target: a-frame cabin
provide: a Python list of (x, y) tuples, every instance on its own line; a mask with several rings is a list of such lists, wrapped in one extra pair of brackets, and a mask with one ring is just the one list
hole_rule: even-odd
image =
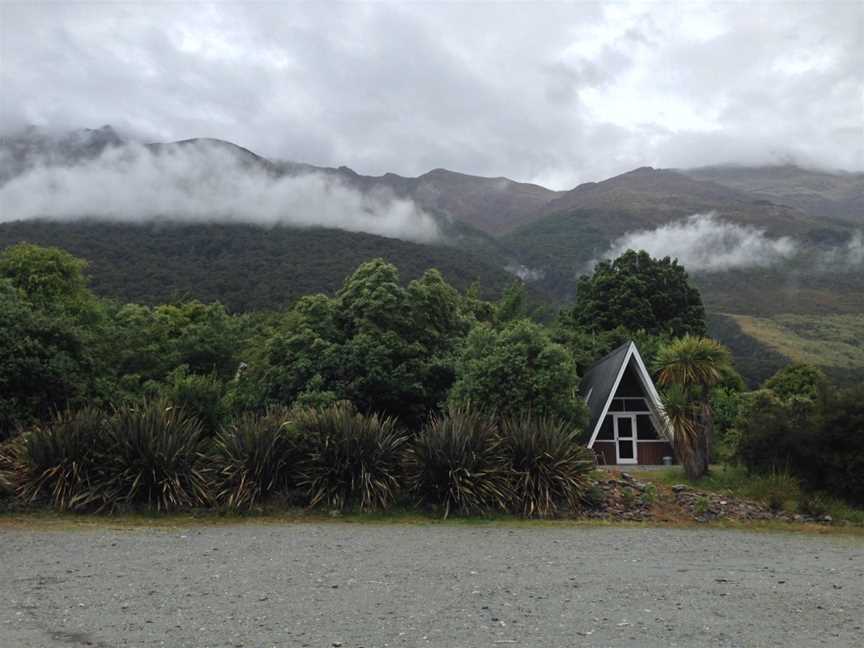
[(580, 389), (590, 412), (588, 447), (594, 450), (599, 464), (614, 465), (661, 465), (665, 457), (673, 457), (673, 450), (666, 434), (668, 427), (658, 392), (635, 344), (631, 341), (617, 348), (593, 365), (585, 374)]

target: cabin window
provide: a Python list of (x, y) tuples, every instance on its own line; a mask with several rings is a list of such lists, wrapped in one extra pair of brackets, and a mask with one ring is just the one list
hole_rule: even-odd
[(625, 400), (625, 411), (630, 412), (647, 412), (648, 410), (647, 406), (644, 399), (640, 398), (631, 398)]
[(614, 398), (611, 403), (609, 409), (610, 412), (649, 412), (645, 399), (632, 397), (624, 397), (622, 398)]
[(659, 439), (659, 436), (650, 415), (646, 414), (637, 415), (637, 422), (638, 438), (641, 440), (654, 440)]
[(606, 416), (600, 429), (596, 440), (614, 440), (613, 429), (613, 416)]

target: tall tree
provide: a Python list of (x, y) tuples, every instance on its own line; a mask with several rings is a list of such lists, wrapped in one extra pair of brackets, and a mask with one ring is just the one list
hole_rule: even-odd
[(721, 382), (728, 373), (731, 360), (729, 352), (723, 345), (709, 338), (686, 336), (671, 342), (660, 350), (657, 360), (658, 382), (667, 389), (666, 410), (672, 429), (673, 445), (689, 479), (697, 479), (708, 473), (713, 437), (713, 414), (710, 390)]
[(592, 332), (609, 331), (621, 326), (631, 331), (644, 331), (653, 335), (668, 335), (674, 337), (705, 334), (705, 312), (699, 292), (689, 281), (687, 273), (677, 261), (669, 258), (654, 259), (646, 252), (629, 250), (613, 261), (602, 261), (596, 267), (592, 275), (578, 279), (576, 301), (572, 313), (574, 323)]

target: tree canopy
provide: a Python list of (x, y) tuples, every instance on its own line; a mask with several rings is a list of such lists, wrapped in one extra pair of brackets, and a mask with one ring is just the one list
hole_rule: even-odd
[(698, 290), (690, 284), (686, 270), (671, 258), (654, 259), (646, 252), (629, 250), (616, 259), (600, 261), (590, 276), (582, 276), (577, 283), (577, 292), (572, 318), (576, 324), (590, 331), (609, 331), (619, 327), (632, 331), (644, 331), (653, 335), (668, 335), (674, 337), (705, 334), (705, 311)]

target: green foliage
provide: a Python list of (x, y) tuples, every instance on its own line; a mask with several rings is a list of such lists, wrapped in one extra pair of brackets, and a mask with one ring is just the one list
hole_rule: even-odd
[(814, 402), (808, 395), (792, 395), (784, 400), (772, 390), (762, 390), (748, 394), (736, 427), (740, 430), (736, 458), (749, 470), (760, 473), (776, 470), (789, 470), (800, 479), (809, 490), (821, 490), (854, 504), (864, 504), (864, 489), (861, 478), (864, 465), (864, 390), (860, 387), (825, 396)]
[(241, 320), (230, 316), (220, 304), (204, 304), (193, 301), (164, 305), (153, 308), (131, 304), (120, 307), (113, 314), (108, 343), (114, 358), (114, 367), (119, 380), (129, 394), (139, 396), (151, 390), (151, 384), (165, 382), (171, 373), (183, 366), (189, 374), (214, 375), (223, 381), (232, 378), (239, 364), (238, 352), (242, 346)]
[(93, 381), (97, 363), (86, 345), (86, 335), (77, 322), (63, 311), (45, 311), (33, 305), (6, 280), (0, 280), (0, 440), (36, 421), (47, 419), (52, 410), (58, 410), (83, 399)]
[(581, 432), (555, 419), (534, 417), (526, 413), (502, 419), (501, 426), (502, 447), (512, 470), (512, 503), (515, 512), (524, 517), (553, 517), (564, 504), (572, 511), (579, 508), (589, 486), (588, 476), (594, 469), (594, 456), (580, 440)]
[(494, 318), (496, 323), (500, 325), (527, 318), (528, 314), (526, 291), (524, 285), (521, 281), (514, 281), (504, 293), (502, 297), (496, 306)]
[(310, 507), (322, 504), (340, 509), (354, 503), (358, 504), (361, 511), (384, 510), (390, 507), (399, 491), (399, 468), (401, 453), (408, 437), (392, 418), (382, 418), (377, 415), (365, 416), (356, 412), (350, 404), (339, 403), (323, 410), (300, 410), (294, 414), (292, 423), (306, 447), (306, 456), (299, 467), (297, 484), (306, 490)]
[(122, 301), (153, 305), (182, 301), (221, 302), (232, 312), (249, 312), (288, 308), (303, 295), (336, 292), (346, 276), (368, 259), (382, 258), (397, 267), (405, 280), (417, 279), (430, 267), (440, 268), (449, 283), (462, 290), (479, 281), (484, 299), (496, 297), (511, 283), (513, 277), (499, 266), (499, 259), (443, 245), (425, 245), (358, 232), (323, 228), (269, 227), (235, 224), (129, 224), (79, 221), (67, 223), (34, 220), (0, 224), (0, 249), (23, 240), (45, 246), (58, 246), (88, 263), (94, 289), (98, 295)]
[(735, 426), (738, 419), (742, 396), (739, 391), (724, 387), (716, 387), (711, 392), (711, 408), (714, 415), (715, 435), (715, 442), (714, 455), (716, 459), (724, 463), (733, 459), (738, 436)]
[(608, 331), (592, 331), (574, 323), (571, 313), (562, 312), (552, 326), (550, 331), (554, 341), (566, 347), (573, 357), (579, 373), (583, 374), (599, 359), (623, 344), (633, 341), (637, 346), (647, 367), (653, 366), (660, 349), (672, 340), (666, 335), (654, 335), (641, 331), (631, 331), (621, 326)]
[(800, 364), (791, 364), (781, 369), (763, 384), (762, 388), (770, 390), (781, 400), (786, 400), (794, 397), (806, 399), (814, 402), (825, 397), (829, 384), (827, 377), (819, 368), (810, 365)]
[(211, 435), (215, 434), (226, 418), (225, 407), (223, 403), (224, 385), (217, 375), (213, 374), (206, 375), (190, 374), (187, 368), (184, 364), (167, 377), (167, 382), (160, 391), (163, 399), (174, 406), (180, 408), (188, 414), (197, 418), (206, 434)]
[(83, 272), (88, 263), (58, 248), (19, 243), (0, 252), (0, 279), (8, 279), (30, 302), (42, 306), (54, 306), (61, 304), (68, 306), (79, 307), (93, 298), (87, 289)]
[(159, 401), (153, 401), (119, 409), (110, 419), (107, 431), (106, 450), (99, 458), (100, 481), (111, 507), (130, 506), (161, 512), (192, 508), (207, 504), (209, 500), (206, 478), (203, 472), (204, 437), (200, 423), (180, 409)]
[(262, 415), (249, 413), (243, 415), (230, 425), (222, 429), (215, 438), (208, 464), (208, 478), (213, 485), (215, 502), (233, 510), (248, 510), (270, 495), (286, 490), (293, 484), (293, 475), (301, 454), (300, 443), (290, 423), (288, 411), (282, 408), (272, 408)]
[(587, 418), (583, 399), (578, 395), (578, 377), (573, 360), (564, 347), (552, 341), (547, 331), (540, 325), (520, 319), (496, 330), (486, 325), (478, 325), (469, 334), (456, 367), (457, 379), (450, 394), (450, 404), (459, 407), (471, 406), (488, 413), (503, 416), (528, 412), (561, 418), (576, 426), (582, 426)]
[(107, 432), (108, 424), (104, 413), (94, 409), (85, 409), (76, 412), (68, 410), (58, 414), (49, 422), (34, 428), (22, 437), (21, 451), (15, 459), (19, 462), (18, 472), (19, 496), (27, 503), (45, 499), (56, 509), (62, 511), (100, 510), (110, 505), (110, 497), (104, 488), (101, 459), (108, 453)]
[(698, 290), (690, 284), (684, 268), (668, 257), (657, 261), (643, 251), (629, 250), (613, 261), (602, 261), (596, 266), (592, 275), (580, 277), (577, 286), (576, 301), (572, 314), (575, 323), (591, 331), (608, 331), (620, 326), (632, 331), (642, 330), (654, 335), (667, 334), (675, 337), (687, 335), (705, 335), (705, 313)]
[(664, 346), (657, 355), (656, 362), (658, 381), (665, 389), (664, 404), (671, 429), (672, 445), (689, 478), (696, 479), (707, 474), (711, 457), (714, 433), (714, 412), (712, 406), (712, 390), (730, 376), (731, 359), (728, 350), (719, 343), (708, 338), (694, 337), (687, 335)]
[(379, 412), (398, 417), (404, 424), (414, 427), (432, 410), (445, 400), (454, 378), (453, 366), (458, 345), (470, 326), (471, 318), (461, 296), (433, 269), (403, 288), (395, 267), (380, 260), (374, 260), (360, 266), (333, 299), (321, 294), (300, 299), (284, 319), (280, 330), (267, 341), (261, 362), (246, 379), (258, 384), (265, 402), (312, 404), (317, 405), (348, 399), (362, 412)]
[(780, 399), (771, 390), (760, 390), (748, 394), (744, 397), (736, 426), (739, 435), (734, 457), (750, 470), (761, 473), (794, 469), (798, 457), (806, 455), (816, 424), (816, 412), (812, 401), (795, 397), (787, 400)]
[(696, 514), (701, 516), (706, 514), (708, 512), (710, 503), (707, 496), (701, 496), (696, 499), (694, 507), (694, 511)]
[(864, 387), (860, 386), (838, 394), (826, 404), (817, 436), (811, 446), (811, 455), (800, 458), (801, 474), (811, 488), (824, 490), (855, 505), (864, 506)]
[(606, 492), (600, 486), (595, 483), (590, 485), (585, 491), (583, 495), (582, 501), (585, 507), (591, 509), (600, 509), (605, 505), (606, 499)]
[(511, 476), (507, 457), (497, 428), (493, 422), (479, 414), (465, 409), (451, 409), (446, 415), (433, 417), (412, 441), (405, 452), (404, 463), (405, 483), (412, 494), (422, 503), (442, 508), (445, 519), (452, 512), (461, 514), (484, 513), (493, 509), (506, 510), (511, 499), (510, 488)]
[(648, 484), (642, 492), (640, 496), (640, 503), (645, 506), (650, 506), (657, 502), (658, 497), (658, 493), (656, 487), (652, 484)]

